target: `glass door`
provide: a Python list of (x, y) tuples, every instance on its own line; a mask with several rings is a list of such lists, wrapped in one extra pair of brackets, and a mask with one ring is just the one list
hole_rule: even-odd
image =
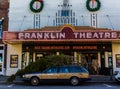
[(0, 75), (3, 74), (3, 56), (1, 52), (0, 55)]
[(0, 75), (4, 75), (4, 45), (0, 44)]
[(23, 69), (27, 66), (28, 62), (28, 59), (27, 52), (23, 52), (22, 55), (22, 69)]
[(81, 65), (83, 66), (88, 70), (90, 74), (97, 75), (99, 70), (98, 67), (98, 57), (97, 53), (84, 53), (82, 54)]

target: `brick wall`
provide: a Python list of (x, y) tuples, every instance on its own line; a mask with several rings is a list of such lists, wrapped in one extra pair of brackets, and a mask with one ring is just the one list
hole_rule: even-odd
[[(4, 31), (8, 30), (8, 16), (9, 4), (9, 0), (0, 0), (0, 20), (3, 16), (5, 18), (2, 26), (2, 30)], [(0, 43), (2, 43), (2, 40), (0, 38)]]
[[(8, 18), (9, 4), (9, 0), (0, 0), (0, 20), (3, 16), (4, 17), (4, 21), (2, 26), (2, 30), (5, 31), (9, 30), (8, 29)], [(5, 48), (4, 52), (5, 50), (4, 59), (4, 68), (6, 68), (6, 57), (7, 53), (6, 52), (7, 49), (6, 46), (7, 48), (6, 44), (4, 50)], [(2, 39), (0, 39), (0, 44), (3, 44)]]

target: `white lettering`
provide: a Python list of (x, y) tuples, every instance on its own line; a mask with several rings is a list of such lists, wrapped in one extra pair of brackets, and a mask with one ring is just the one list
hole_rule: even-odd
[(105, 38), (110, 38), (110, 33), (108, 32), (105, 33)]
[(93, 38), (99, 38), (98, 32), (97, 34), (96, 31), (93, 35)]
[(99, 32), (99, 38), (103, 38), (104, 33), (103, 32)]
[(31, 38), (35, 39), (36, 38), (36, 34), (34, 33), (32, 33), (31, 36)]
[(49, 33), (44, 33), (44, 37), (45, 39), (49, 38)]
[(60, 39), (65, 38), (65, 33), (60, 33), (59, 36)]
[(18, 35), (18, 39), (24, 38), (24, 34), (23, 33), (19, 33)]
[[(54, 34), (52, 33), (50, 33), (50, 38), (54, 39), (55, 38), (56, 38)], [(57, 34), (57, 33), (56, 32), (56, 34)]]
[(25, 33), (25, 39), (30, 39), (30, 33)]
[[(30, 32), (25, 32), (27, 33), (23, 32), (19, 32), (21, 33), (18, 33), (18, 39), (67, 39), (66, 34), (70, 34), (69, 33), (63, 32), (32, 32), (34, 33)], [(72, 35), (68, 35), (71, 36), (68, 38), (75, 39), (118, 39), (120, 37), (118, 33), (113, 31), (112, 33), (112, 31), (110, 32), (111, 31), (105, 32), (107, 31), (103, 32), (86, 32), (82, 31), (84, 32), (75, 32), (71, 33), (75, 36), (72, 38)]]
[(43, 38), (43, 33), (37, 33), (37, 39)]
[(59, 33), (56, 33), (56, 38), (59, 38)]
[(91, 32), (87, 32), (86, 34), (86, 38), (92, 38), (92, 33)]
[(113, 39), (117, 38), (117, 33), (116, 32), (112, 32), (111, 34), (111, 38), (115, 38)]
[(77, 37), (78, 39), (78, 34), (80, 33), (73, 33), (76, 39)]
[(81, 38), (85, 38), (85, 33), (81, 33), (83, 32), (79, 33), (80, 37)]

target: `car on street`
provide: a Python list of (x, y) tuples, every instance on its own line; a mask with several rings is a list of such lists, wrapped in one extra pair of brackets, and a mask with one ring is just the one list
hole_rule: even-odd
[(116, 75), (115, 76), (115, 80), (118, 82), (120, 82), (120, 71), (117, 71)]
[(26, 81), (26, 80), (30, 82), (31, 84), (35, 86), (35, 85), (39, 85), (41, 83), (45, 81), (48, 82), (57, 82), (59, 81), (64, 82), (68, 82), (73, 85), (77, 85), (81, 82), (85, 81), (90, 80), (90, 76), (88, 71), (83, 67), (81, 66), (75, 66), (71, 65), (73, 66), (62, 66), (52, 67), (47, 69), (42, 72), (41, 72), (26, 74), (23, 75), (23, 80)]

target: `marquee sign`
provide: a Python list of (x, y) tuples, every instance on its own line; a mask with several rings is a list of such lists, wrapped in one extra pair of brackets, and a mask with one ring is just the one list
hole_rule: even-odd
[(46, 41), (57, 41), (55, 42), (60, 41), (113, 41), (120, 40), (120, 31), (103, 30), (76, 30), (69, 26), (65, 26), (61, 29), (56, 31), (57, 30), (53, 31), (54, 30), (50, 31), (42, 31), (44, 30), (40, 31), (41, 30), (35, 31), (26, 31), (14, 32), (4, 31), (3, 34), (3, 41), (12, 42), (20, 42), (25, 41), (29, 42), (36, 41), (36, 42), (41, 41), (39, 42)]
[(21, 40), (19, 39), (30, 40), (34, 39), (37, 40), (48, 40), (57, 39), (55, 40), (60, 39), (58, 40), (67, 39), (78, 39), (76, 40), (85, 39), (120, 39), (120, 33), (119, 33), (112, 31), (106, 31), (108, 32), (104, 31), (84, 31), (76, 32), (72, 32), (72, 30), (68, 28), (65, 28), (68, 30), (63, 29), (65, 30), (62, 30), (62, 32), (19, 32), (17, 35), (17, 39)]

